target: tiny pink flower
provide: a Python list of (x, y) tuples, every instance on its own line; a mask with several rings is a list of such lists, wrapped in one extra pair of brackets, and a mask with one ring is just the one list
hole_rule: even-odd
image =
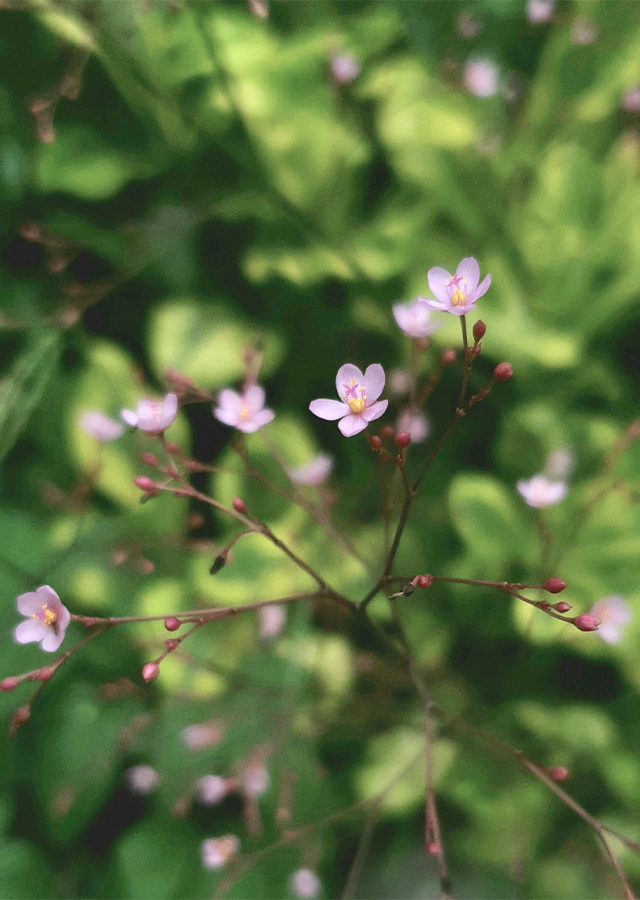
[(635, 113), (640, 111), (640, 85), (636, 85), (628, 90), (624, 93), (622, 100), (622, 106), (625, 111)]
[(408, 408), (399, 415), (396, 426), (397, 433), (405, 432), (410, 435), (412, 443), (423, 443), (429, 435), (430, 429), (430, 425), (426, 416), (417, 409), (412, 408)]
[(270, 782), (268, 770), (263, 766), (258, 764), (254, 764), (247, 767), (242, 774), (242, 785), (243, 793), (249, 797), (255, 797), (260, 796), (266, 792)]
[(252, 385), (244, 390), (241, 394), (229, 389), (222, 390), (218, 396), (218, 406), (213, 408), (213, 415), (224, 424), (237, 429), (245, 433), (253, 433), (274, 419), (275, 413), (270, 409), (265, 407), (265, 391), (260, 385)]
[(463, 77), (465, 86), (468, 91), (475, 96), (482, 98), (490, 97), (496, 94), (499, 86), (498, 81), (498, 70), (496, 65), (491, 61), (487, 59), (469, 59), (465, 64)]
[(155, 437), (165, 432), (176, 419), (178, 410), (178, 403), (177, 394), (169, 393), (160, 401), (145, 399), (139, 401), (136, 412), (125, 409), (121, 409), (121, 417), (127, 424)]
[(313, 414), (323, 419), (332, 421), (340, 419), (338, 427), (344, 436), (350, 437), (364, 430), (368, 424), (383, 415), (388, 405), (388, 400), (377, 401), (384, 388), (385, 378), (383, 367), (379, 364), (370, 365), (364, 374), (354, 365), (346, 364), (339, 369), (336, 378), (336, 389), (343, 402), (327, 399), (318, 399), (311, 402), (309, 408)]
[(361, 71), (361, 66), (357, 59), (353, 56), (349, 54), (333, 55), (330, 63), (331, 73), (335, 82), (342, 84), (347, 84), (353, 82), (359, 75)]
[(529, 480), (519, 480), (516, 486), (518, 491), (529, 506), (535, 508), (542, 509), (557, 504), (566, 497), (568, 489), (566, 483), (562, 481), (553, 482), (548, 480), (544, 475), (539, 474), (533, 477)]
[(296, 484), (310, 486), (317, 486), (323, 483), (331, 472), (334, 462), (333, 457), (327, 453), (321, 452), (314, 457), (307, 463), (299, 467), (287, 469), (287, 473), (292, 482)]
[(189, 750), (193, 752), (200, 751), (216, 744), (220, 741), (222, 734), (220, 726), (215, 723), (199, 723), (187, 726), (181, 730), (181, 739)]
[(111, 418), (104, 413), (98, 410), (88, 410), (81, 415), (79, 424), (83, 431), (102, 443), (107, 443), (115, 440), (122, 436), (124, 432), (124, 424)]
[(397, 303), (393, 305), (392, 310), (396, 323), (405, 334), (414, 338), (424, 338), (443, 326), (445, 322), (437, 323), (431, 322), (431, 312), (422, 299), (419, 298), (408, 304)]
[(43, 585), (33, 592), (28, 592), (17, 597), (17, 608), (19, 613), (26, 617), (26, 621), (19, 624), (15, 630), (15, 638), (18, 643), (24, 644), (32, 642), (40, 642), (43, 650), (49, 652), (55, 652), (62, 643), (71, 618), (68, 610), (61, 602), (56, 592), (49, 585)]
[(461, 316), (470, 313), (475, 307), (478, 299), (486, 293), (491, 283), (491, 276), (487, 275), (479, 285), (480, 270), (477, 261), (472, 256), (462, 260), (453, 276), (443, 268), (437, 267), (431, 268), (428, 273), (429, 286), (436, 299), (420, 298), (428, 307)]
[(600, 637), (608, 643), (614, 644), (619, 642), (622, 637), (622, 628), (632, 619), (632, 611), (621, 595), (611, 595), (598, 601), (592, 606), (590, 613), (600, 621), (600, 626), (598, 630)]
[(206, 839), (201, 842), (201, 857), (203, 866), (208, 869), (218, 869), (223, 867), (233, 856), (237, 854), (240, 848), (240, 842), (237, 836), (232, 834), (228, 834), (218, 838), (210, 838)]
[(218, 805), (224, 798), (227, 794), (227, 783), (226, 779), (220, 776), (212, 775), (207, 775), (199, 779), (197, 783), (197, 793), (199, 801), (203, 806), (212, 807)]
[(128, 768), (125, 773), (125, 779), (130, 791), (134, 794), (141, 796), (145, 796), (150, 794), (156, 789), (159, 784), (161, 779), (159, 773), (149, 765), (142, 764)]
[(526, 11), (528, 21), (532, 24), (540, 24), (550, 21), (553, 16), (555, 7), (555, 0), (528, 0)]
[(293, 893), (301, 900), (312, 900), (319, 895), (323, 885), (315, 872), (306, 868), (302, 868), (294, 872), (291, 878), (291, 888)]
[(409, 374), (405, 370), (398, 368), (390, 370), (389, 375), (389, 389), (393, 395), (400, 396), (409, 392), (411, 386), (411, 382)]
[(258, 612), (259, 620), (259, 631), (261, 640), (272, 640), (278, 637), (281, 633), (286, 624), (287, 618), (287, 611), (285, 606), (280, 604), (273, 604), (259, 608)]

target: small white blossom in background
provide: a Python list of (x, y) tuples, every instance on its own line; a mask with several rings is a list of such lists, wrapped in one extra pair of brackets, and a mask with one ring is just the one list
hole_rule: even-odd
[(250, 11), (255, 17), (262, 20), (266, 20), (269, 15), (269, 8), (267, 0), (248, 0)]
[(129, 425), (153, 436), (159, 435), (166, 431), (176, 419), (178, 410), (178, 402), (177, 395), (169, 392), (162, 400), (158, 401), (144, 399), (139, 402), (136, 411), (121, 409), (121, 418)]
[(482, 98), (486, 98), (495, 95), (498, 91), (499, 86), (498, 69), (496, 65), (489, 59), (471, 58), (465, 63), (463, 76), (464, 86), (472, 95)]
[(26, 617), (26, 621), (19, 624), (16, 628), (14, 634), (16, 641), (21, 644), (33, 642), (40, 642), (42, 650), (49, 652), (54, 652), (60, 647), (71, 619), (69, 611), (61, 602), (56, 592), (48, 585), (39, 586), (34, 592), (28, 592), (17, 597), (17, 608), (19, 613)]
[(392, 394), (400, 396), (409, 392), (410, 388), (410, 376), (405, 370), (398, 368), (390, 370), (389, 375), (389, 389)]
[(222, 733), (220, 726), (214, 723), (200, 723), (187, 726), (181, 730), (181, 738), (183, 742), (190, 751), (195, 752), (199, 751), (218, 743), (221, 739)]
[(368, 424), (383, 415), (389, 405), (387, 400), (376, 402), (384, 389), (385, 377), (383, 368), (379, 363), (368, 366), (364, 374), (354, 365), (346, 364), (338, 370), (336, 378), (336, 388), (338, 395), (342, 398), (342, 402), (324, 398), (311, 401), (309, 408), (312, 413), (320, 418), (331, 421), (340, 419), (338, 428), (345, 437), (353, 436), (364, 430)]
[(218, 805), (224, 798), (227, 794), (227, 782), (225, 778), (215, 775), (207, 775), (199, 779), (197, 783), (197, 796), (200, 803), (204, 806), (212, 807)]
[(544, 469), (544, 475), (551, 480), (556, 479), (561, 480), (565, 480), (569, 478), (575, 468), (576, 460), (575, 455), (569, 447), (562, 447), (550, 453), (547, 458)]
[(332, 77), (337, 83), (346, 84), (353, 82), (360, 74), (361, 70), (361, 66), (357, 59), (351, 54), (332, 55), (330, 62), (330, 66)]
[(146, 796), (154, 792), (161, 780), (159, 773), (152, 767), (146, 764), (142, 764), (128, 768), (125, 772), (125, 780), (130, 791), (134, 794), (141, 796)]
[(218, 399), (218, 405), (213, 408), (213, 415), (224, 424), (237, 429), (245, 433), (253, 433), (274, 419), (275, 413), (270, 409), (265, 407), (265, 401), (266, 397), (264, 389), (258, 385), (252, 385), (240, 393), (227, 388), (219, 392)]
[(592, 44), (597, 40), (599, 33), (597, 26), (594, 22), (586, 18), (576, 18), (573, 24), (571, 32), (571, 37), (573, 45), (586, 46)]
[(122, 436), (124, 432), (124, 425), (120, 422), (113, 419), (104, 413), (98, 410), (88, 410), (81, 415), (79, 422), (81, 429), (101, 443), (107, 443), (115, 440)]
[(287, 621), (287, 611), (284, 605), (277, 604), (264, 606), (259, 608), (258, 613), (260, 638), (263, 640), (272, 640), (278, 637), (281, 633)]
[(533, 477), (529, 480), (519, 480), (516, 486), (518, 491), (525, 501), (531, 507), (541, 509), (557, 504), (566, 497), (568, 490), (566, 483), (562, 481), (550, 481), (544, 475), (540, 474)]
[(321, 452), (315, 456), (307, 463), (301, 466), (287, 469), (287, 473), (292, 482), (299, 485), (314, 486), (318, 486), (324, 482), (332, 470), (334, 463), (333, 457), (327, 453)]
[(622, 637), (622, 629), (632, 618), (632, 611), (621, 595), (611, 595), (596, 602), (589, 611), (601, 622), (597, 634), (608, 643), (614, 644), (619, 642)]
[(396, 432), (406, 432), (410, 435), (412, 443), (423, 443), (427, 438), (430, 432), (430, 425), (427, 418), (420, 410), (410, 408), (405, 410), (399, 415), (396, 426)]
[(555, 8), (555, 0), (528, 0), (526, 10), (527, 19), (532, 24), (539, 24), (547, 22), (551, 20), (554, 14)]
[(431, 322), (431, 311), (420, 298), (408, 304), (397, 303), (393, 305), (392, 309), (395, 320), (400, 329), (408, 336), (415, 338), (424, 338), (443, 326), (445, 322)]
[(240, 842), (238, 837), (232, 834), (228, 834), (218, 838), (210, 838), (206, 839), (201, 842), (201, 857), (203, 866), (208, 869), (218, 869), (223, 867), (240, 849)]
[(322, 888), (322, 884), (316, 873), (309, 869), (305, 868), (299, 868), (291, 877), (291, 888), (293, 893), (301, 900), (311, 900), (319, 895)]
[(486, 293), (491, 284), (491, 276), (487, 275), (479, 285), (480, 271), (477, 261), (472, 257), (467, 257), (460, 262), (454, 275), (440, 267), (432, 267), (427, 274), (429, 286), (436, 299), (426, 298), (418, 298), (430, 308), (451, 313), (460, 316), (465, 315), (474, 310), (478, 299)]
[(270, 781), (268, 771), (264, 766), (255, 764), (249, 766), (243, 771), (241, 780), (243, 793), (249, 797), (255, 797), (260, 796), (266, 792), (269, 786)]
[(622, 108), (628, 112), (640, 112), (640, 85), (636, 85), (625, 92), (622, 99)]

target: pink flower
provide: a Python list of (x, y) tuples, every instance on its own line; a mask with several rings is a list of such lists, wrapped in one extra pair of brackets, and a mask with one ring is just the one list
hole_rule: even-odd
[(407, 304), (398, 303), (393, 305), (392, 309), (395, 320), (400, 329), (407, 335), (414, 338), (424, 338), (438, 329), (445, 323), (436, 323), (430, 322), (431, 312), (422, 299), (419, 298), (411, 303)]
[(212, 869), (222, 868), (229, 860), (233, 856), (239, 851), (240, 846), (240, 842), (237, 836), (232, 834), (228, 834), (218, 838), (212, 838), (206, 839), (201, 842), (201, 853), (202, 863), (205, 868)]
[(268, 789), (270, 780), (268, 771), (263, 765), (254, 764), (247, 767), (242, 774), (242, 785), (243, 793), (248, 797), (256, 797), (265, 793)]
[(159, 784), (161, 779), (159, 773), (149, 765), (142, 764), (128, 768), (125, 773), (125, 779), (130, 790), (134, 794), (141, 796), (145, 796), (150, 794), (156, 789)]
[(17, 608), (20, 614), (28, 618), (15, 628), (15, 638), (18, 643), (24, 644), (32, 642), (40, 642), (43, 650), (49, 652), (57, 651), (62, 642), (71, 617), (68, 610), (61, 602), (56, 592), (49, 585), (43, 585), (33, 592), (28, 592), (17, 597)]
[(396, 432), (406, 432), (410, 435), (412, 443), (423, 443), (429, 435), (430, 425), (426, 416), (417, 409), (413, 408), (408, 408), (399, 415), (396, 426)]
[(339, 428), (343, 435), (347, 437), (357, 434), (365, 429), (370, 422), (382, 416), (388, 405), (388, 400), (376, 402), (384, 389), (385, 377), (383, 367), (379, 364), (373, 364), (368, 367), (364, 375), (355, 365), (347, 364), (339, 369), (336, 378), (336, 388), (339, 396), (343, 398), (343, 402), (327, 399), (318, 399), (311, 402), (309, 408), (313, 414), (323, 419), (332, 421), (340, 418)]
[(299, 485), (318, 486), (324, 482), (332, 470), (334, 461), (330, 454), (322, 452), (318, 454), (305, 464), (299, 467), (287, 469), (287, 473), (292, 482)]
[(359, 76), (361, 69), (360, 64), (356, 58), (350, 54), (334, 55), (330, 61), (331, 73), (334, 79), (338, 83), (347, 84), (352, 82)]
[(198, 779), (197, 786), (198, 799), (203, 806), (212, 807), (219, 804), (227, 794), (227, 783), (225, 778), (215, 775), (208, 775)]
[(178, 403), (177, 394), (169, 393), (160, 401), (145, 399), (141, 400), (138, 404), (136, 412), (125, 409), (121, 409), (121, 417), (129, 425), (145, 432), (150, 435), (155, 436), (162, 434), (176, 420), (178, 409)]
[(292, 891), (296, 896), (302, 900), (311, 900), (319, 895), (322, 885), (316, 873), (309, 869), (302, 868), (294, 872), (291, 878), (291, 885)]
[(258, 611), (259, 621), (259, 628), (260, 638), (264, 640), (273, 640), (279, 636), (286, 624), (287, 618), (287, 611), (285, 606), (280, 604), (274, 604), (261, 607)]
[(533, 477), (529, 480), (519, 480), (516, 486), (518, 491), (530, 507), (542, 509), (556, 504), (561, 501), (566, 497), (568, 489), (566, 483), (562, 481), (553, 482), (548, 480), (544, 475), (540, 474)]
[(498, 90), (498, 70), (495, 64), (487, 59), (470, 59), (465, 63), (464, 70), (464, 85), (469, 92), (478, 97), (484, 98), (492, 96), (496, 94)]
[(600, 637), (608, 643), (618, 643), (622, 638), (621, 629), (632, 619), (632, 612), (621, 595), (611, 595), (598, 601), (592, 606), (590, 613), (600, 621), (600, 626), (598, 630)]
[(555, 5), (555, 0), (528, 0), (526, 12), (528, 21), (532, 24), (540, 24), (548, 21), (553, 17)]
[(445, 311), (459, 316), (466, 315), (475, 308), (477, 300), (486, 293), (491, 283), (491, 276), (487, 275), (482, 282), (478, 284), (480, 273), (479, 266), (475, 258), (469, 257), (462, 260), (453, 276), (443, 268), (437, 267), (431, 268), (428, 273), (428, 280), (430, 288), (437, 299), (419, 298), (428, 306), (434, 309)]
[(80, 427), (88, 434), (100, 442), (105, 443), (113, 441), (121, 437), (124, 432), (124, 424), (111, 418), (101, 411), (97, 410), (88, 410), (81, 415), (79, 422)]
[(246, 433), (253, 433), (274, 419), (275, 413), (270, 409), (265, 407), (265, 391), (260, 385), (253, 385), (245, 389), (241, 395), (230, 389), (223, 389), (218, 396), (218, 406), (213, 408), (213, 415), (224, 424)]

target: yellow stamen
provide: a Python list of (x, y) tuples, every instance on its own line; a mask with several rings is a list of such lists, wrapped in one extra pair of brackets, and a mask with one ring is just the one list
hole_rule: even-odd
[(452, 305), (456, 306), (465, 304), (466, 298), (466, 293), (460, 289), (456, 289), (453, 293), (451, 299)]
[(45, 625), (50, 626), (56, 622), (58, 617), (56, 612), (45, 605), (42, 608), (40, 612), (33, 615), (32, 614), (32, 618), (42, 621)]
[(366, 397), (362, 396), (364, 397), (349, 400), (348, 404), (352, 412), (356, 414), (362, 413), (365, 408)]

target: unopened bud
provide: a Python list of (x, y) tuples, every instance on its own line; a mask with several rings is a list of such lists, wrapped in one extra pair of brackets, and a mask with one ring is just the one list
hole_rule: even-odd
[(181, 642), (175, 639), (168, 639), (165, 641), (165, 645), (168, 651), (170, 652), (176, 649), (176, 648), (179, 644)]
[(241, 498), (237, 497), (233, 501), (233, 507), (235, 511), (241, 514), (247, 514), (247, 507), (245, 502)]
[(416, 587), (423, 589), (428, 589), (433, 583), (433, 576), (428, 574), (418, 576), (416, 580)]
[(551, 609), (551, 605), (548, 601), (544, 600), (538, 602), (538, 608), (539, 608), (545, 611), (549, 611)]
[(142, 677), (145, 682), (148, 683), (158, 677), (159, 671), (159, 666), (156, 662), (151, 662), (144, 665), (142, 669)]
[(142, 461), (146, 464), (150, 466), (154, 467), (158, 466), (158, 459), (156, 455), (150, 452), (145, 452), (142, 456)]
[(168, 453), (172, 455), (178, 455), (181, 453), (179, 445), (174, 441), (168, 441), (165, 443), (165, 447)]
[(36, 670), (29, 675), (28, 678), (29, 681), (40, 681), (45, 682), (49, 680), (53, 675), (55, 671), (55, 667), (43, 667), (43, 668)]
[(31, 706), (24, 706), (17, 709), (14, 713), (10, 721), (9, 731), (11, 735), (14, 735), (22, 725), (26, 723), (30, 718), (31, 714)]
[(411, 436), (407, 431), (402, 431), (395, 435), (394, 440), (395, 445), (400, 449), (405, 449), (410, 445), (411, 441)]
[(469, 354), (472, 359), (480, 355), (482, 351), (482, 347), (481, 343), (477, 343), (468, 349)]
[(567, 780), (570, 776), (569, 770), (564, 767), (558, 766), (556, 767), (551, 767), (547, 769), (547, 773), (551, 779), (557, 782), (563, 782)]
[(435, 841), (428, 842), (426, 849), (428, 854), (434, 856), (438, 856), (441, 852), (441, 847), (439, 843)]
[(486, 324), (481, 320), (477, 320), (473, 327), (473, 336), (476, 343), (480, 341), (484, 336), (486, 332)]
[(497, 365), (494, 370), (494, 377), (496, 381), (505, 381), (510, 379), (513, 375), (513, 367), (508, 363), (504, 362)]
[(175, 617), (171, 616), (165, 620), (164, 625), (167, 631), (173, 632), (179, 629), (181, 622)]
[(395, 433), (393, 427), (386, 425), (381, 430), (381, 436), (383, 440), (389, 440), (393, 438)]
[(574, 625), (579, 630), (585, 632), (589, 632), (597, 630), (601, 622), (592, 614), (586, 613), (578, 616), (574, 619)]
[(456, 352), (453, 348), (449, 348), (444, 351), (441, 357), (441, 364), (443, 367), (447, 367), (451, 365), (455, 362), (456, 358)]
[(210, 568), (210, 574), (213, 575), (217, 574), (226, 564), (228, 560), (228, 555), (225, 551), (216, 557), (213, 562)]
[(20, 682), (20, 680), (14, 676), (10, 676), (0, 681), (0, 692), (10, 692), (16, 689)]
[(557, 603), (553, 607), (556, 611), (560, 613), (564, 613), (569, 612), (572, 608), (571, 604), (566, 602), (562, 601)]
[(134, 482), (139, 489), (150, 495), (154, 495), (158, 493), (158, 489), (156, 484), (153, 480), (145, 476), (141, 476), (136, 478)]
[(546, 591), (550, 593), (555, 594), (562, 592), (567, 587), (566, 583), (562, 578), (552, 577), (547, 580), (543, 586)]
[(376, 435), (373, 435), (367, 439), (372, 450), (377, 451), (381, 450), (382, 446), (382, 441), (380, 437)]

